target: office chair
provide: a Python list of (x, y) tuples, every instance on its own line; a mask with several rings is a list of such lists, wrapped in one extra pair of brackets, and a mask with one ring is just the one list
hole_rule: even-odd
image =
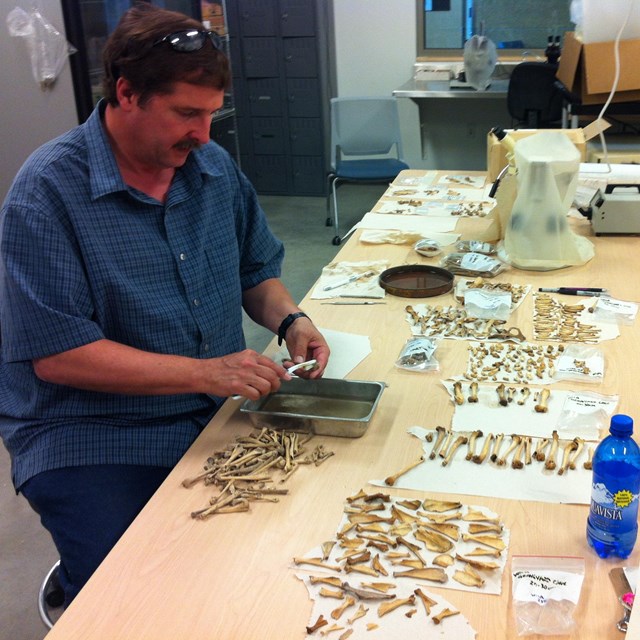
[(64, 600), (64, 593), (58, 579), (58, 575), (60, 564), (59, 559), (51, 568), (46, 575), (39, 589), (38, 598), (38, 609), (42, 621), (49, 630), (53, 627), (54, 621), (51, 616), (50, 610), (62, 607)]
[[(394, 179), (400, 171), (410, 168), (404, 161), (396, 99), (392, 97), (346, 97), (331, 99), (330, 109), (331, 113), (331, 169), (328, 175), (327, 212), (326, 226), (331, 226), (331, 202), (333, 202), (333, 224), (336, 234), (332, 241), (334, 245), (339, 245), (342, 240), (339, 233), (339, 220), (336, 188), (343, 182), (360, 183), (386, 183)], [(395, 146), (395, 158), (390, 155)]]
[(509, 83), (507, 97), (507, 110), (515, 122), (514, 127), (522, 126), (535, 129), (542, 128), (556, 128), (560, 126), (563, 113), (563, 98), (556, 85), (556, 77), (557, 65), (549, 64), (545, 62), (523, 62), (514, 67)]

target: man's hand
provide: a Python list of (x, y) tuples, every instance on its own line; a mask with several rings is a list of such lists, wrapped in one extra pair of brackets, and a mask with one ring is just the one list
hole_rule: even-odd
[(150, 353), (104, 339), (61, 353), (35, 360), (33, 364), (36, 375), (43, 381), (93, 391), (134, 395), (160, 395), (190, 393), (200, 393), (224, 397), (238, 394), (253, 400), (279, 389), (281, 379), (292, 379), (284, 368), (270, 359), (250, 349), (217, 358), (197, 359), (174, 355)]
[(203, 361), (207, 366), (206, 375), (211, 377), (209, 385), (212, 391), (208, 392), (223, 397), (237, 395), (253, 400), (278, 390), (282, 379), (291, 379), (286, 369), (264, 356), (248, 349), (241, 352), (221, 357)]
[[(288, 350), (291, 356), (291, 365), (311, 359), (317, 360), (317, 368), (307, 371), (299, 370), (295, 373), (301, 377), (312, 379), (321, 377), (326, 367), (330, 353), (329, 347), (323, 336), (308, 318), (300, 317), (288, 328), (285, 338)], [(284, 366), (291, 366), (286, 361)]]

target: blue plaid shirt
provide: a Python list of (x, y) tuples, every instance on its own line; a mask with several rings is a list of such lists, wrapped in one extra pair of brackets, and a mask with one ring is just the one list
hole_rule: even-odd
[(177, 171), (164, 205), (123, 183), (100, 118), (104, 107), (100, 104), (86, 122), (40, 148), (29, 158), (17, 176), (0, 213), (0, 434), (12, 458), (12, 476), (17, 489), (34, 474), (59, 467), (98, 464), (174, 465), (216, 411), (223, 399), (203, 395), (135, 396), (85, 391), (41, 381), (35, 375), (31, 360), (72, 349), (104, 338), (152, 352), (203, 358), (216, 357), (243, 349), (241, 292), (280, 274), (284, 248), (269, 230), (255, 192), (225, 151), (213, 143), (191, 153), (185, 165)]

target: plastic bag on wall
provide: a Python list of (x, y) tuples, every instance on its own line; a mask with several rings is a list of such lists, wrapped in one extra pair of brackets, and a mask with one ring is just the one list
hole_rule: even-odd
[(486, 89), (490, 82), (497, 60), (497, 53), (495, 44), (488, 38), (484, 36), (474, 35), (465, 43), (463, 56), (466, 81), (477, 90), (482, 90)]
[(57, 79), (69, 54), (76, 52), (61, 33), (34, 7), (29, 13), (16, 6), (7, 17), (7, 25), (11, 36), (25, 38), (30, 54), (33, 76), (43, 89), (51, 87)]

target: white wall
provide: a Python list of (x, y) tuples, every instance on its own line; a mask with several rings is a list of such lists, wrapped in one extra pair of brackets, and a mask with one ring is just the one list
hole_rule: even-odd
[(2, 36), (0, 40), (0, 85), (2, 89), (2, 105), (0, 111), (0, 139), (2, 143), (2, 152), (0, 156), (0, 202), (3, 200), (17, 171), (30, 153), (43, 143), (76, 125), (77, 119), (70, 70), (67, 62), (53, 89), (42, 90), (33, 77), (27, 45), (23, 38), (9, 36), (6, 19), (10, 11), (18, 5), (27, 12), (34, 3), (43, 15), (55, 28), (64, 33), (63, 19), (59, 0), (39, 0), (33, 3), (28, 0), (0, 0), (0, 11)]
[[(416, 35), (415, 0), (333, 0), (337, 96), (356, 96), (389, 95), (412, 77), (416, 53)], [(399, 99), (399, 106), (405, 159), (412, 168), (421, 168), (425, 166), (422, 157), (420, 137), (420, 126), (417, 107), (410, 99)]]

